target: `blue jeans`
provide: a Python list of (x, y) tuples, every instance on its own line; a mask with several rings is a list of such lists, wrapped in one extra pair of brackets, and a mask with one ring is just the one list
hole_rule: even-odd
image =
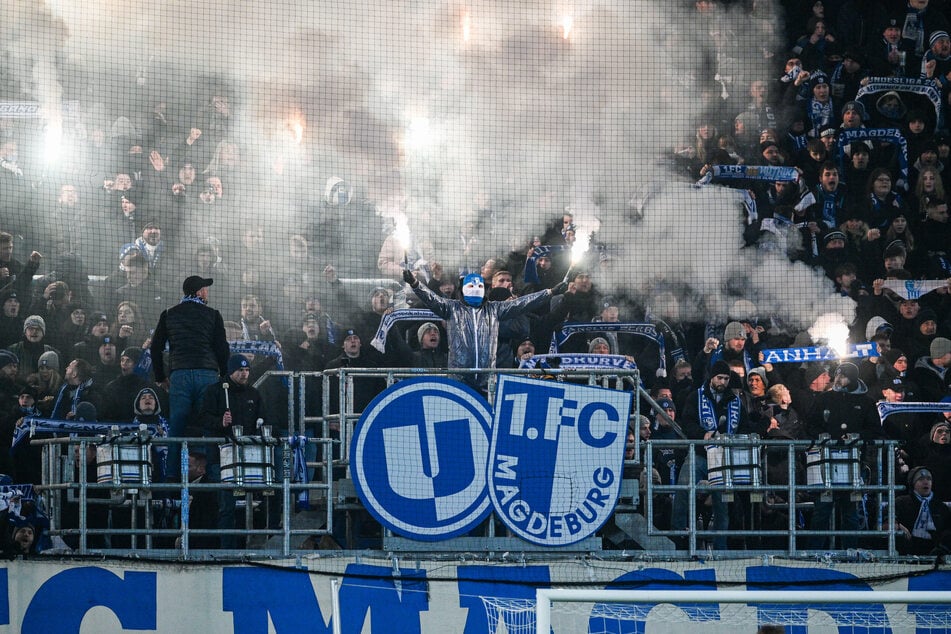
[(176, 437), (182, 436), (189, 419), (196, 417), (204, 390), (208, 385), (218, 382), (219, 375), (217, 370), (202, 369), (179, 369), (172, 372), (169, 378), (169, 402), (170, 406), (169, 425), (169, 432), (171, 436)]

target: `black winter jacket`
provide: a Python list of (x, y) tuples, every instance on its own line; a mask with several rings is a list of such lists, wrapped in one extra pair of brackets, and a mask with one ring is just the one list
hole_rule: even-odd
[[(198, 302), (186, 301), (162, 312), (157, 326), (153, 335), (150, 349), (155, 379), (159, 383), (165, 380), (169, 374), (180, 369), (201, 369), (218, 370), (223, 377), (227, 375), (227, 365), (230, 352), (222, 317), (218, 311)], [(163, 353), (167, 342), (169, 347), (168, 366), (166, 370)]]

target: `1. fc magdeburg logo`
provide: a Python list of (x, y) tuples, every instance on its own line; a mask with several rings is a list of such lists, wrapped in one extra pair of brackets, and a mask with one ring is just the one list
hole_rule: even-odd
[(469, 532), (487, 517), (491, 510), (486, 484), (486, 474), (491, 416), (488, 405), (479, 394), (459, 382), (437, 378), (403, 380), (380, 394), (364, 412), (354, 432), (350, 455), (352, 476), (359, 496), (366, 508), (382, 525), (403, 536), (421, 540), (440, 540)]
[(502, 522), (517, 535), (532, 543), (549, 546), (560, 546), (575, 543), (595, 533), (611, 515), (618, 499), (632, 396), (629, 392), (503, 375), (500, 380), (497, 394), (488, 472), (488, 485), (493, 505)]

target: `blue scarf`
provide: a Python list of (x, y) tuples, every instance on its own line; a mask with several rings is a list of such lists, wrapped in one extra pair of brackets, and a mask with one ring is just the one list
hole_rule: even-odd
[(180, 303), (190, 302), (197, 303), (204, 305), (208, 304), (205, 300), (197, 296), (191, 295), (186, 295), (181, 298)]
[[(293, 453), (293, 473), (292, 482), (304, 484), (308, 483), (308, 473), (306, 465), (305, 453), (305, 449), (307, 442), (307, 437), (302, 435), (297, 436), (293, 436), (288, 439)], [(298, 510), (310, 510), (309, 501), (309, 489), (304, 489), (298, 492), (296, 505)]]
[(578, 353), (576, 354), (541, 355), (536, 355), (526, 360), (521, 361), (519, 368), (524, 369), (544, 368), (548, 369), (552, 368), (548, 360), (552, 358), (558, 358), (560, 369), (608, 369), (631, 370), (637, 369), (636, 363), (623, 355), (589, 353), (585, 354)]
[(912, 7), (907, 7), (902, 30), (902, 39), (914, 42), (914, 50), (917, 55), (922, 55), (925, 50), (925, 26), (920, 12)]
[(385, 343), (389, 332), (394, 325), (399, 321), (409, 320), (420, 321), (439, 321), (440, 319), (437, 315), (428, 309), (398, 309), (384, 315), (380, 322), (378, 329), (370, 343), (370, 345), (383, 354), (385, 351)]
[(533, 247), (531, 255), (527, 258), (523, 274), (523, 279), (526, 284), (539, 284), (540, 282), (536, 266), (536, 262), (539, 257), (546, 256), (551, 258), (553, 254), (561, 251), (570, 250), (570, 247), (566, 245), (542, 245)]
[(951, 403), (946, 403), (940, 402), (936, 403), (932, 402), (911, 402), (891, 403), (883, 401), (876, 404), (882, 422), (888, 416), (892, 414), (905, 412), (924, 413), (931, 413), (951, 411)]
[(807, 116), (811, 125), (811, 136), (818, 137), (818, 132), (820, 128), (826, 125), (832, 125), (834, 120), (834, 106), (831, 98), (825, 103), (819, 102), (813, 96), (807, 103)]
[(916, 492), (912, 492), (921, 504), (912, 533), (913, 537), (930, 540), (932, 536), (930, 531), (936, 530), (930, 509), (930, 502), (934, 496), (933, 492), (926, 497), (923, 497)]
[(844, 206), (845, 198), (840, 188), (837, 187), (835, 191), (831, 192), (827, 192), (821, 185), (817, 185), (814, 195), (816, 199), (822, 203), (822, 215), (821, 219), (827, 226), (832, 227), (838, 226), (837, 217), (837, 213), (840, 208)]
[(874, 194), (869, 194), (870, 198), (869, 208), (870, 212), (867, 219), (870, 228), (876, 228), (885, 231), (894, 217), (901, 212), (901, 196), (891, 191), (885, 200), (880, 199)]
[(778, 181), (787, 182), (795, 182), (799, 180), (799, 173), (795, 167), (764, 165), (719, 165), (713, 165), (703, 177), (694, 186), (698, 188), (704, 186), (715, 180), (748, 180), (774, 182)]
[[(718, 422), (714, 406), (711, 400), (706, 396), (704, 388), (697, 389), (698, 401), (698, 409), (701, 427), (705, 430), (715, 432), (718, 430)], [(730, 394), (732, 398), (728, 405), (727, 428), (727, 434), (733, 436), (739, 425), (740, 411), (740, 399), (734, 395)], [(727, 398), (726, 394), (723, 398)]]
[(841, 176), (847, 174), (845, 167), (845, 148), (854, 142), (869, 140), (893, 144), (899, 148), (898, 158), (901, 176), (895, 184), (896, 188), (907, 189), (909, 174), (908, 149), (907, 141), (901, 131), (895, 128), (857, 128), (841, 130), (837, 139), (838, 149), (836, 156), (836, 162)]
[(149, 252), (147, 244), (143, 237), (138, 237), (134, 243), (141, 253), (146, 258), (151, 272), (158, 264), (164, 252), (165, 248), (164, 243), (160, 242), (156, 247), (152, 253)]
[(879, 356), (875, 344), (867, 341), (855, 344), (850, 344), (844, 354), (840, 355), (835, 349), (827, 346), (817, 346), (767, 349), (761, 350), (763, 357), (763, 363), (777, 364), (782, 363), (796, 363), (830, 361), (847, 358), (869, 358)]
[[(70, 407), (69, 412), (75, 414), (77, 406), (81, 401), (82, 392), (92, 384), (92, 379), (90, 378), (76, 386), (76, 388), (73, 394)], [(53, 407), (52, 412), (55, 414), (59, 409), (60, 404), (64, 396), (71, 386), (68, 384), (64, 384), (60, 390)]]
[(934, 107), (936, 115), (941, 111), (941, 94), (939, 90), (931, 79), (899, 77), (870, 77), (868, 83), (860, 88), (856, 96), (856, 100), (860, 100), (864, 95), (893, 91), (901, 93), (910, 93), (926, 97)]

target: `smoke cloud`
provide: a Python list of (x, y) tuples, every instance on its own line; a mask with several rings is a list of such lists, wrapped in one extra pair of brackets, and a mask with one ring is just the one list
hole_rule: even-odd
[[(31, 76), (35, 99), (51, 103), (73, 96), (92, 106), (84, 115), (90, 128), (126, 115), (139, 130), (148, 126), (141, 117), (161, 101), (179, 130), (194, 125), (183, 114), (218, 91), (231, 95), (235, 136), (242, 139), (242, 159), (255, 166), (264, 186), (243, 196), (233, 226), (257, 222), (292, 233), (302, 214), (318, 213), (325, 180), (336, 175), (353, 184), (356, 198), (380, 207), (398, 206), (415, 234), (432, 244), (446, 268), (475, 268), (488, 257), (505, 255), (516, 241), (524, 243), (570, 206), (581, 229), (590, 232), (612, 257), (597, 281), (605, 291), (625, 294), (650, 306), (651, 297), (668, 290), (678, 299), (683, 319), (722, 320), (736, 298), (752, 299), (761, 315), (777, 315), (802, 328), (824, 312), (853, 313), (850, 301), (835, 297), (826, 278), (780, 255), (741, 248), (742, 214), (737, 193), (712, 186), (699, 190), (677, 184), (665, 160), (674, 145), (693, 136), (697, 119), (715, 104), (743, 107), (750, 80), (771, 77), (771, 61), (763, 52), (776, 47), (779, 2), (755, 2), (752, 15), (738, 8), (699, 11), (693, 2), (453, 2), (437, 1), (321, 2), (209, 2), (114, 0), (84, 3), (48, 0), (47, 4), (17, 2), (14, 24), (0, 33), (4, 47)], [(320, 252), (321, 264), (359, 258), (375, 264), (381, 236), (370, 231), (366, 252)], [(475, 225), (481, 239), (468, 254), (457, 246), (459, 230)]]

